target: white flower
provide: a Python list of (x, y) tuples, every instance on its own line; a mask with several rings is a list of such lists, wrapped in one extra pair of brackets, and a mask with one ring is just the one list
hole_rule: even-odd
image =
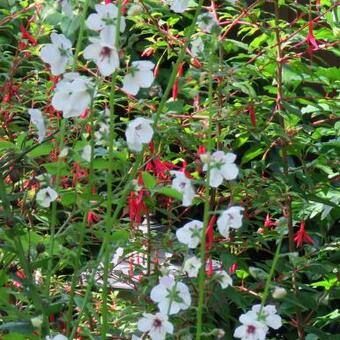
[(197, 277), (199, 270), (201, 266), (201, 262), (199, 258), (195, 256), (193, 256), (189, 258), (184, 262), (183, 271), (187, 273), (188, 277)]
[(203, 224), (202, 222), (197, 220), (193, 220), (193, 221), (187, 223), (182, 227), (178, 229), (177, 228), (176, 235), (178, 240), (182, 243), (187, 245), (188, 247), (193, 249), (197, 247), (201, 240), (202, 234)]
[[(237, 166), (233, 163), (236, 159), (236, 155), (233, 153), (225, 153), (222, 151), (217, 151), (210, 155), (202, 155), (201, 159), (206, 161), (210, 163), (210, 177), (209, 182), (210, 186), (216, 188), (221, 185), (224, 179), (229, 180), (233, 180), (238, 176), (239, 170)], [(206, 171), (208, 170), (208, 165), (207, 163), (203, 165), (203, 170)]]
[(40, 328), (43, 323), (43, 317), (41, 316), (36, 316), (38, 317), (31, 318), (31, 322), (33, 326), (33, 327)]
[(211, 32), (214, 27), (218, 25), (218, 23), (216, 20), (216, 19), (212, 13), (208, 12), (200, 15), (199, 16), (197, 22), (198, 27), (203, 31), (209, 33)]
[(96, 143), (99, 144), (105, 144), (106, 140), (107, 142), (107, 137), (109, 134), (109, 125), (106, 124), (102, 122), (100, 122), (99, 125), (100, 126), (99, 130), (95, 132)]
[(48, 44), (44, 46), (41, 50), (40, 54), (40, 58), (45, 62), (49, 64), (51, 68), (51, 73), (54, 75), (59, 75), (65, 72), (67, 65), (71, 64), (73, 58), (71, 49), (72, 45), (71, 41), (61, 34), (52, 33), (50, 37), (53, 44)]
[(96, 64), (100, 72), (104, 76), (108, 76), (112, 74), (119, 66), (119, 56), (114, 44), (116, 38), (112, 35), (112, 31), (104, 29), (100, 33), (100, 39), (90, 37), (91, 44), (85, 48), (84, 53), (84, 58), (89, 60), (93, 60)]
[(65, 336), (61, 334), (58, 334), (52, 337), (53, 336), (46, 336), (46, 338), (44, 339), (49, 340), (67, 340), (69, 339)]
[(149, 61), (134, 61), (132, 63), (131, 72), (125, 75), (122, 82), (123, 84), (122, 90), (127, 93), (131, 95), (136, 95), (140, 88), (147, 88), (151, 86), (154, 80), (153, 69), (155, 65)]
[(36, 196), (36, 200), (39, 205), (43, 207), (47, 208), (50, 206), (51, 202), (55, 201), (57, 199), (58, 195), (56, 191), (50, 187), (46, 187), (48, 188), (40, 189), (38, 192)]
[(176, 13), (182, 13), (187, 9), (189, 2), (189, 0), (166, 0), (166, 2), (169, 6), (170, 4), (170, 9)]
[(252, 307), (252, 310), (246, 313), (248, 316), (258, 320), (262, 322), (267, 326), (274, 329), (279, 329), (282, 325), (282, 321), (281, 317), (277, 313), (276, 306), (272, 305), (263, 306), (262, 310), (261, 311), (261, 306), (262, 305), (258, 304)]
[[(86, 21), (86, 24), (89, 29), (96, 31), (100, 31), (105, 28), (110, 30), (113, 37), (117, 36), (116, 35), (116, 30), (118, 14), (118, 8), (114, 4), (110, 3), (111, 4), (99, 4), (95, 6), (96, 11), (97, 13), (90, 14)], [(120, 21), (120, 32), (123, 33), (126, 27), (125, 19), (122, 15)]]
[(142, 340), (142, 338), (135, 335), (132, 335), (131, 340)]
[(198, 57), (201, 56), (204, 50), (204, 45), (203, 41), (201, 37), (197, 37), (191, 41), (191, 52), (194, 57)]
[(127, 143), (130, 150), (139, 152), (142, 151), (143, 145), (148, 143), (152, 140), (153, 134), (153, 129), (151, 125), (153, 122), (152, 120), (139, 117), (129, 122), (129, 123), (125, 132)]
[(284, 298), (287, 294), (287, 290), (285, 288), (276, 286), (273, 292), (272, 293), (272, 297), (275, 299), (280, 299)]
[(184, 283), (180, 282), (176, 282), (173, 278), (168, 276), (165, 276), (159, 279), (159, 284), (152, 289), (150, 296), (152, 300), (158, 304), (159, 309), (161, 313), (170, 315), (178, 313), (181, 309), (185, 310), (188, 309), (191, 304), (191, 298), (190, 293), (188, 287)]
[(176, 171), (170, 171), (170, 175), (175, 175), (175, 177), (172, 181), (172, 188), (179, 192), (183, 194), (182, 205), (186, 207), (190, 206), (192, 203), (195, 193), (192, 183), (192, 181), (186, 176), (184, 172)]
[(263, 323), (256, 320), (251, 317), (246, 313), (246, 314), (242, 314), (239, 319), (242, 324), (242, 325), (236, 328), (234, 332), (234, 337), (236, 338), (240, 338), (243, 340), (265, 340), (267, 332), (268, 332), (268, 327), (264, 324)]
[(38, 131), (38, 140), (40, 144), (43, 140), (44, 140), (46, 132), (45, 124), (41, 110), (37, 109), (29, 109), (28, 112), (30, 115), (31, 116), (30, 121), (33, 125), (34, 124)]
[(222, 270), (220, 271), (218, 271), (215, 275), (217, 276), (217, 280), (220, 284), (222, 288), (223, 289), (227, 288), (227, 287), (232, 285), (232, 279), (228, 274), (226, 271)]
[(144, 9), (142, 5), (138, 3), (135, 3), (131, 4), (127, 12), (127, 15), (128, 17), (137, 15), (143, 13)]
[(56, 87), (54, 95), (52, 99), (52, 106), (57, 110), (63, 112), (63, 117), (65, 118), (76, 117), (80, 116), (85, 109), (87, 109), (90, 104), (91, 100), (91, 90), (92, 84), (89, 78), (81, 76), (77, 73), (66, 73), (61, 81), (59, 81)]
[(72, 6), (69, 1), (70, 0), (62, 0), (61, 3), (61, 8), (63, 13), (67, 16), (71, 18), (73, 15), (73, 11)]
[(237, 229), (241, 227), (242, 225), (242, 219), (243, 217), (242, 212), (244, 209), (243, 207), (235, 206), (233, 206), (224, 211), (218, 219), (217, 222), (218, 229), (221, 235), (225, 237), (229, 237), (229, 230), (230, 228)]
[(166, 338), (166, 334), (172, 334), (174, 329), (173, 325), (168, 320), (168, 316), (164, 314), (160, 313), (156, 313), (155, 315), (147, 313), (143, 313), (143, 318), (139, 319), (137, 326), (139, 331), (144, 332), (148, 332), (149, 337), (153, 340), (162, 340)]
[(111, 262), (115, 265), (117, 265), (119, 262), (124, 252), (124, 248), (122, 247), (118, 247), (114, 254), (114, 255)]
[(89, 162), (91, 161), (91, 156), (92, 150), (91, 145), (86, 145), (82, 150), (81, 158), (86, 161)]

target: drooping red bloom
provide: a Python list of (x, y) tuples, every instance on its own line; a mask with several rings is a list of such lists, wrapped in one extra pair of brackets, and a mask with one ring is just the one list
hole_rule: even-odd
[(197, 150), (197, 156), (199, 157), (201, 155), (206, 153), (206, 149), (205, 146), (201, 145), (200, 145)]
[(88, 176), (88, 172), (86, 169), (82, 169), (79, 164), (75, 162), (73, 165), (73, 170), (72, 168), (73, 176), (72, 185), (74, 186), (76, 183), (82, 180), (86, 177)]
[(100, 216), (94, 212), (93, 211), (89, 211), (87, 215), (87, 221), (88, 225), (92, 225), (97, 223), (100, 219)]
[(111, 2), (111, 0), (105, 0), (105, 4), (110, 4)]
[(309, 21), (309, 29), (308, 34), (306, 38), (306, 41), (309, 45), (309, 49), (308, 47), (307, 52), (311, 57), (313, 53), (313, 52), (318, 50), (319, 48), (319, 46), (314, 36), (313, 29), (313, 21)]
[(179, 80), (183, 74), (183, 63), (180, 63), (177, 72), (177, 76), (172, 89), (172, 96), (173, 100), (176, 100), (178, 96), (178, 88)]
[(201, 63), (197, 58), (193, 58), (191, 61), (192, 66), (194, 66), (194, 67), (199, 69), (202, 68), (202, 64)]
[(128, 203), (129, 205), (129, 213), (130, 221), (138, 223), (141, 223), (142, 216), (143, 216), (147, 209), (146, 205), (143, 201), (144, 191), (140, 190), (137, 195), (135, 192), (130, 192)]
[(81, 113), (80, 118), (82, 119), (86, 119), (88, 115), (89, 111), (89, 108), (87, 108)]
[(252, 126), (255, 127), (256, 127), (256, 114), (255, 109), (253, 105), (249, 105), (248, 107), (248, 111)]
[(269, 228), (275, 227), (277, 226), (277, 222), (276, 221), (272, 221), (269, 214), (268, 215), (267, 213), (266, 218), (264, 222), (264, 227)]
[(37, 44), (37, 41), (26, 29), (23, 25), (20, 25), (20, 30), (22, 34), (22, 38), (26, 39), (34, 46), (38, 45)]
[(295, 235), (294, 240), (296, 244), (297, 247), (301, 247), (304, 243), (313, 244), (314, 244), (314, 240), (309, 236), (305, 230), (305, 222), (303, 221), (301, 221), (299, 230), (298, 231)]
[(155, 53), (155, 49), (151, 47), (147, 47), (142, 53), (141, 56), (144, 57), (149, 57)]
[(233, 263), (229, 269), (229, 273), (232, 274), (234, 274), (236, 271), (238, 267), (238, 264), (237, 263)]
[(214, 240), (214, 227), (217, 218), (215, 214), (214, 216), (212, 216), (208, 224), (206, 231), (206, 250), (209, 251), (212, 247)]

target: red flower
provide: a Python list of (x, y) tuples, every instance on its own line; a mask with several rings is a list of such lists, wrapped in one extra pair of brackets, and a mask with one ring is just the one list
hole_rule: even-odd
[(197, 156), (199, 156), (206, 153), (206, 149), (205, 146), (201, 145), (200, 145), (197, 150)]
[(238, 267), (238, 264), (237, 263), (233, 263), (229, 269), (229, 273), (231, 274), (235, 273)]
[(183, 73), (183, 63), (181, 63), (178, 68), (176, 80), (175, 81), (172, 90), (172, 96), (173, 100), (176, 100), (178, 95), (178, 88), (179, 80)]
[(37, 40), (34, 38), (33, 37), (26, 29), (22, 24), (20, 27), (21, 34), (22, 32), (22, 37), (23, 39), (27, 39), (33, 46), (37, 45)]
[(155, 53), (155, 49), (151, 47), (147, 47), (142, 53), (141, 56), (144, 57), (149, 57)]
[(305, 230), (305, 222), (303, 221), (301, 221), (299, 230), (298, 231), (295, 235), (294, 240), (296, 244), (297, 247), (301, 247), (304, 243), (314, 244), (314, 240), (309, 236)]
[(91, 225), (95, 224), (100, 220), (100, 216), (93, 212), (94, 211), (89, 211), (87, 215), (87, 219), (88, 225)]
[(139, 192), (137, 196), (135, 192), (130, 192), (129, 201), (129, 213), (130, 221), (138, 223), (141, 223), (141, 219), (143, 214), (144, 214), (147, 209), (146, 205), (144, 204), (143, 199), (144, 191), (142, 190), (140, 191)]
[(211, 248), (213, 244), (214, 240), (214, 227), (217, 218), (215, 214), (210, 220), (207, 227), (206, 234), (206, 249), (208, 252)]
[(213, 267), (213, 263), (211, 258), (210, 257), (208, 261), (207, 276), (210, 277), (212, 276), (214, 271)]
[(272, 221), (270, 218), (270, 215), (268, 214), (267, 213), (266, 218), (264, 222), (264, 227), (268, 228), (275, 227), (277, 226), (277, 222), (276, 221)]
[(256, 127), (256, 114), (255, 109), (253, 105), (249, 105), (248, 108), (248, 110), (252, 126), (255, 127)]

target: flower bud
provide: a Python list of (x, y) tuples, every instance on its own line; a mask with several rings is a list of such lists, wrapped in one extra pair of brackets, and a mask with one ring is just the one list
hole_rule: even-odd
[(37, 316), (39, 317), (35, 317), (31, 319), (31, 324), (32, 322), (33, 327), (40, 328), (43, 322), (43, 320), (42, 316)]
[(143, 6), (137, 3), (136, 4), (132, 4), (129, 8), (127, 12), (128, 17), (129, 16), (133, 16), (138, 15), (142, 13), (143, 13)]
[(272, 297), (275, 299), (281, 299), (285, 297), (287, 293), (287, 290), (285, 288), (281, 287), (277, 287), (279, 286), (275, 287), (274, 292), (273, 290)]

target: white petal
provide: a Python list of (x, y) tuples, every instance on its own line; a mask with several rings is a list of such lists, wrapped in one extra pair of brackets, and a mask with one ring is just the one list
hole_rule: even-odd
[(90, 14), (86, 21), (86, 26), (90, 29), (96, 31), (97, 31), (101, 30), (104, 26), (102, 21), (99, 15), (95, 13), (91, 13), (93, 14)]
[(84, 51), (83, 54), (84, 58), (88, 60), (96, 60), (99, 58), (101, 49), (102, 49), (102, 46), (97, 42), (98, 43), (93, 43), (87, 46)]
[(153, 319), (151, 314), (145, 313), (143, 314), (143, 318), (139, 319), (137, 325), (138, 330), (142, 332), (146, 332), (150, 330), (152, 327)]
[(227, 163), (221, 167), (221, 172), (223, 176), (226, 180), (231, 180), (235, 179), (238, 175), (239, 171), (238, 167), (233, 163)]
[(152, 84), (154, 80), (153, 72), (151, 71), (137, 71), (135, 75), (134, 76), (135, 81), (139, 84), (140, 87), (145, 88), (149, 88)]
[(123, 85), (122, 90), (127, 93), (134, 96), (138, 93), (139, 89), (140, 88), (138, 83), (136, 82), (134, 78), (131, 74), (126, 74), (122, 81)]
[(210, 171), (209, 184), (211, 187), (216, 188), (223, 183), (223, 178), (219, 170), (215, 168), (212, 168)]

